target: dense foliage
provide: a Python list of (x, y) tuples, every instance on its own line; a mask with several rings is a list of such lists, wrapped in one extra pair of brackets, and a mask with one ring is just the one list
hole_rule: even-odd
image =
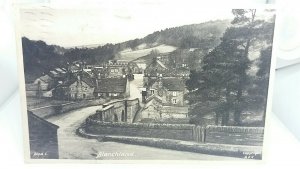
[[(269, 75), (269, 69), (271, 54), (272, 37), (274, 25), (274, 20), (262, 20), (256, 19), (256, 9), (249, 10), (233, 10), (234, 19), (232, 22), (233, 25), (226, 30), (221, 39), (221, 43), (205, 56), (202, 61), (202, 68), (198, 71), (191, 71), (190, 78), (186, 84), (190, 92), (187, 96), (190, 106), (190, 114), (193, 118), (193, 122), (197, 123), (201, 123), (201, 118), (208, 114), (215, 113), (215, 124), (227, 125), (243, 125), (241, 117), (242, 113), (248, 111), (260, 111), (259, 109), (264, 111), (266, 103), (267, 90)], [(258, 47), (261, 53), (258, 59), (259, 65), (254, 60), (250, 60), (251, 47), (255, 49), (255, 44), (259, 44)], [(256, 76), (251, 75), (250, 70), (255, 66), (259, 67)], [(233, 123), (229, 124), (230, 120), (230, 114), (233, 114)]]

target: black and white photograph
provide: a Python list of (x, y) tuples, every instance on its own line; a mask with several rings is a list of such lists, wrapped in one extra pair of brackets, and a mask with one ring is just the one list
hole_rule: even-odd
[(267, 109), (269, 82), (271, 66), (273, 37), (275, 22), (275, 9), (261, 8), (207, 8), (184, 4), (177, 6), (152, 3), (136, 5), (100, 6), (89, 8), (63, 8), (44, 6), (20, 8), (18, 28), (21, 35), (19, 40), (22, 46), (22, 61), (24, 100), (26, 108), (23, 112), (25, 127), (25, 138), (28, 149), (27, 155), (30, 160), (58, 159), (63, 160), (197, 160), (222, 161), (226, 160), (245, 161), (262, 160), (265, 123), (268, 116)]

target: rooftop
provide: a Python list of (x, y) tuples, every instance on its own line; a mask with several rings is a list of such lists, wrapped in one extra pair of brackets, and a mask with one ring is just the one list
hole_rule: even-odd
[(163, 78), (162, 81), (163, 87), (164, 87), (169, 90), (172, 91), (180, 91), (184, 90), (185, 86), (185, 84), (183, 80), (179, 78)]
[(39, 77), (39, 79), (47, 83), (51, 82), (52, 81), (54, 80), (48, 75), (44, 75), (44, 76)]
[(100, 93), (122, 93), (126, 92), (127, 79), (125, 78), (104, 78), (106, 79), (102, 79), (98, 80), (98, 88), (95, 89), (95, 92)]

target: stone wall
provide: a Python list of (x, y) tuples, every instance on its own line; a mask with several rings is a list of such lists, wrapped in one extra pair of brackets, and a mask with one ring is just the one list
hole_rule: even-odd
[(162, 118), (187, 118), (188, 116), (188, 107), (180, 106), (163, 106), (162, 109)]
[(264, 129), (263, 127), (246, 127), (226, 126), (207, 126), (205, 130), (205, 142), (210, 143), (230, 144), (245, 145), (249, 145), (262, 146), (263, 143)]
[(90, 117), (100, 121), (109, 122), (125, 122), (132, 123), (134, 118), (136, 114), (140, 109), (139, 99), (135, 99), (133, 100), (123, 100), (110, 103), (106, 104), (104, 104), (102, 109), (97, 110), (96, 114), (92, 115), (92, 117)]
[(74, 83), (70, 85), (69, 90), (70, 88), (69, 95), (70, 99), (74, 100), (89, 99), (93, 99), (94, 97), (94, 93), (93, 95), (94, 89), (94, 87), (91, 87), (84, 82), (82, 80), (79, 84), (79, 82), (74, 82)]
[[(184, 106), (184, 92), (182, 91), (172, 91), (166, 90), (164, 93), (164, 95), (163, 104), (169, 106)], [(176, 99), (176, 103), (173, 103), (173, 99)], [(176, 92), (176, 95), (174, 96), (173, 97), (173, 92)]]
[(177, 124), (154, 124), (148, 123), (150, 124), (142, 123), (131, 123), (133, 124), (118, 122), (114, 123), (106, 122), (99, 121), (88, 118), (86, 122), (87, 125), (85, 127), (86, 132), (91, 134), (108, 135), (112, 135), (135, 136), (146, 137), (161, 138), (190, 141), (194, 140), (193, 131), (193, 125), (183, 124), (185, 125)]
[(99, 99), (95, 100), (85, 100), (78, 102), (67, 103), (63, 104), (53, 105), (46, 106), (39, 108), (30, 109), (33, 113), (42, 118), (47, 118), (54, 115), (67, 112), (73, 110), (85, 107), (93, 106), (97, 106), (102, 104), (106, 102), (106, 101), (102, 99)]
[(91, 115), (86, 121), (85, 125), (85, 129), (87, 133), (91, 134), (100, 135), (119, 135), (126, 136), (147, 137), (160, 138), (190, 141), (208, 143), (224, 144), (241, 145), (262, 146), (263, 140), (264, 128), (260, 127), (248, 127), (226, 126), (205, 126), (207, 127), (193, 125), (189, 124), (172, 124), (150, 123), (133, 123), (131, 124), (123, 122), (106, 122), (100, 121), (96, 119)]

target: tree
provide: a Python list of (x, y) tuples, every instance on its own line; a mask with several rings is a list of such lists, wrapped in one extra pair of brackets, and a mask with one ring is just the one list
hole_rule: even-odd
[(265, 121), (266, 111), (266, 107), (268, 92), (268, 88), (270, 72), (271, 59), (272, 51), (272, 46), (270, 46), (265, 49), (261, 50), (260, 55), (258, 66), (259, 69), (256, 74), (257, 77), (255, 82), (256, 84), (254, 90), (255, 95), (254, 100), (256, 100), (255, 105), (264, 112), (262, 121), (264, 122)]
[(241, 9), (236, 9), (232, 10), (232, 12), (235, 17), (233, 21), (231, 23), (239, 26), (234, 30), (238, 32), (236, 33), (242, 33), (240, 34), (236, 34), (238, 35), (236, 39), (240, 44), (241, 49), (242, 47), (243, 53), (241, 56), (241, 63), (239, 71), (239, 77), (237, 89), (236, 101), (234, 106), (235, 108), (234, 113), (234, 117), (235, 125), (241, 125), (241, 120), (240, 118), (242, 110), (243, 100), (243, 93), (245, 89), (245, 85), (247, 82), (247, 74), (246, 72), (249, 68), (249, 57), (248, 59), (250, 44), (251, 46), (251, 40), (256, 38), (255, 37), (255, 32), (254, 30), (256, 25), (257, 25), (261, 22), (259, 21), (255, 22), (256, 13), (256, 9), (245, 10)]
[(249, 103), (250, 98), (248, 93), (249, 89), (253, 83), (253, 79), (248, 72), (250, 67), (253, 63), (249, 58), (249, 54), (250, 46), (259, 40), (268, 41), (273, 32), (274, 25), (275, 24), (256, 19), (256, 9), (244, 10), (237, 9), (239, 10), (233, 10), (232, 12), (235, 17), (232, 23), (233, 25), (226, 30), (221, 39), (221, 43), (205, 56), (202, 61), (202, 69), (197, 72), (191, 72), (190, 79), (186, 82), (187, 88), (191, 91), (187, 96), (191, 107), (190, 112), (192, 116), (200, 117), (207, 113), (216, 113), (216, 123), (217, 125), (220, 117), (221, 119), (221, 125), (228, 125), (229, 119), (229, 115), (232, 111), (234, 114), (234, 125), (241, 125), (241, 114), (246, 108)]
[[(204, 57), (202, 63), (203, 64), (202, 68), (199, 72), (191, 71), (190, 78), (186, 83), (188, 90), (190, 91), (189, 96), (193, 96), (188, 99), (190, 104), (192, 104), (191, 113), (201, 117), (205, 114), (213, 112), (217, 113), (216, 114), (216, 125), (221, 117), (221, 125), (228, 125), (229, 117), (229, 113), (233, 105), (234, 96), (238, 83), (238, 76), (240, 60), (239, 61), (242, 50), (237, 48), (239, 44), (235, 41), (231, 40), (226, 33), (221, 43), (221, 44)], [(206, 111), (202, 111), (204, 106), (205, 106)], [(201, 109), (202, 113), (199, 113)], [(197, 97), (195, 100), (195, 95)]]

